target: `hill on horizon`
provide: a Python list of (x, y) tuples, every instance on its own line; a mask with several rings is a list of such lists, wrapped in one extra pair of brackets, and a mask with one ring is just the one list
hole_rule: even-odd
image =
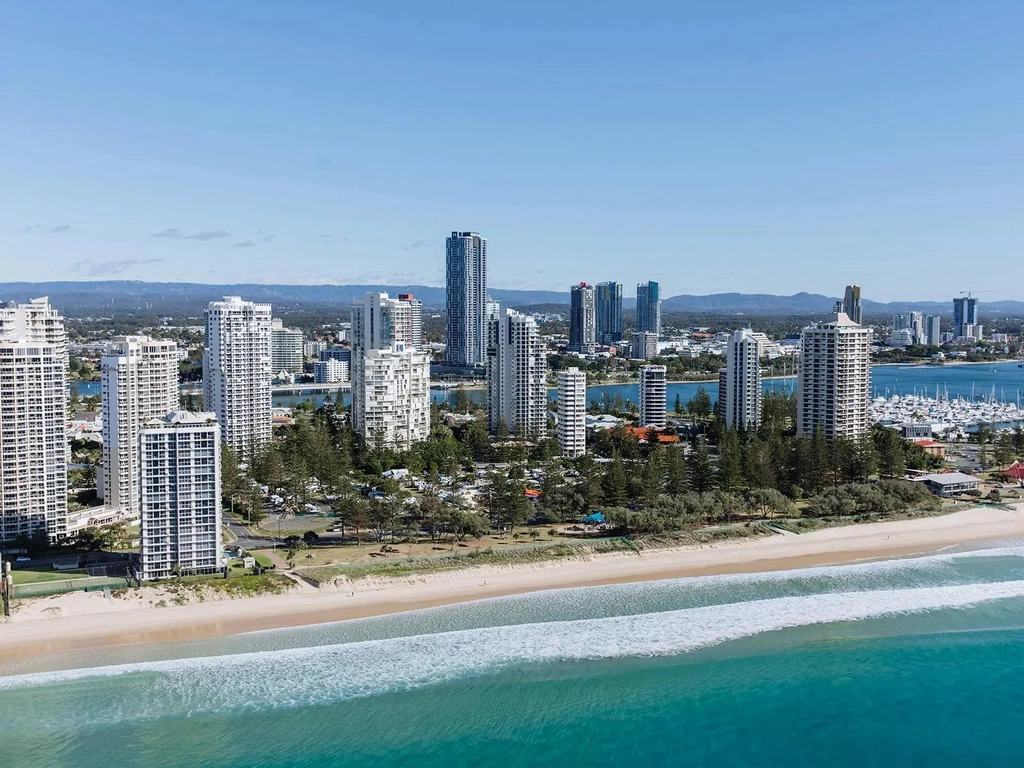
[[(72, 316), (101, 312), (110, 313), (151, 312), (157, 314), (201, 311), (204, 304), (227, 295), (239, 295), (250, 300), (274, 303), (284, 309), (293, 309), (302, 305), (347, 305), (367, 292), (412, 293), (429, 308), (444, 308), (445, 288), (435, 286), (411, 285), (283, 285), (241, 283), (229, 285), (111, 280), (107, 281), (65, 281), (0, 283), (0, 301), (27, 301), (30, 297), (49, 296), (53, 305)], [(676, 295), (663, 300), (663, 312), (794, 315), (830, 313), (838, 298), (801, 292), (788, 296), (765, 294), (724, 293), (705, 295)], [(494, 298), (511, 306), (546, 305), (569, 305), (569, 292), (492, 288), (489, 292)], [(952, 313), (952, 301), (896, 302), (882, 303), (864, 299), (864, 314), (879, 315), (918, 311), (948, 315)], [(980, 303), (981, 314), (1024, 314), (1024, 301), (1003, 300)], [(628, 308), (635, 306), (635, 299), (626, 299), (623, 304)]]

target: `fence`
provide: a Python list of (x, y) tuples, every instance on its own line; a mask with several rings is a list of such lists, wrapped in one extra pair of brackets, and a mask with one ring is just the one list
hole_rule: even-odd
[(124, 588), (130, 585), (125, 577), (117, 578), (104, 576), (90, 577), (84, 577), (38, 582), (13, 586), (12, 596), (16, 598), (24, 598), (62, 594), (77, 591), (91, 592), (106, 589)]

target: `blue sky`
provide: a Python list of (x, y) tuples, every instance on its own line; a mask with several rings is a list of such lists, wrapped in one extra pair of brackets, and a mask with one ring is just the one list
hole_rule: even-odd
[(1018, 298), (1024, 274), (1024, 3), (1016, 2), (687, 2), (330, 2), (54, 0), (7, 4), (0, 30), (0, 281), (109, 278), (211, 282), (365, 282), (442, 284), (444, 237), (451, 229), (473, 229), (488, 237), (491, 286), (560, 289), (579, 281), (660, 279), (664, 293), (839, 291), (856, 281), (873, 300), (945, 299), (966, 288), (985, 298)]

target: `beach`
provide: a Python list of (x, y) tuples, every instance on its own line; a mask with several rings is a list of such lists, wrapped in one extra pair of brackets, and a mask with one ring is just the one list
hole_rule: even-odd
[(708, 546), (652, 550), (637, 554), (598, 555), (583, 559), (516, 566), (486, 566), (395, 579), (367, 578), (318, 589), (303, 584), (283, 595), (218, 600), (154, 607), (164, 596), (159, 588), (132, 590), (117, 596), (82, 592), (18, 601), (12, 620), (0, 627), (0, 661), (75, 650), (131, 644), (195, 640), (261, 630), (333, 622), (544, 590), (619, 584), (686, 577), (785, 570), (929, 553), (960, 544), (1024, 537), (1024, 504), (1009, 508), (980, 507), (935, 517), (832, 528), (805, 534), (785, 534)]

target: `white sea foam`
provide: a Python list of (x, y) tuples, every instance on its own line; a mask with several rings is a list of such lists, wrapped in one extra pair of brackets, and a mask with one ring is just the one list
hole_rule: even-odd
[(409, 689), (470, 675), (492, 672), (522, 663), (678, 654), (751, 635), (798, 626), (849, 621), (939, 609), (961, 608), (992, 600), (1024, 597), (1024, 580), (992, 583), (796, 596), (608, 618), (495, 627), (296, 649), (141, 663), (25, 675), (0, 679), (0, 691), (91, 680), (90, 689), (103, 678), (127, 676), (125, 682), (138, 681), (139, 690), (125, 689), (125, 700), (89, 711), (89, 720), (132, 719), (249, 707), (258, 708), (313, 705), (384, 692)]

